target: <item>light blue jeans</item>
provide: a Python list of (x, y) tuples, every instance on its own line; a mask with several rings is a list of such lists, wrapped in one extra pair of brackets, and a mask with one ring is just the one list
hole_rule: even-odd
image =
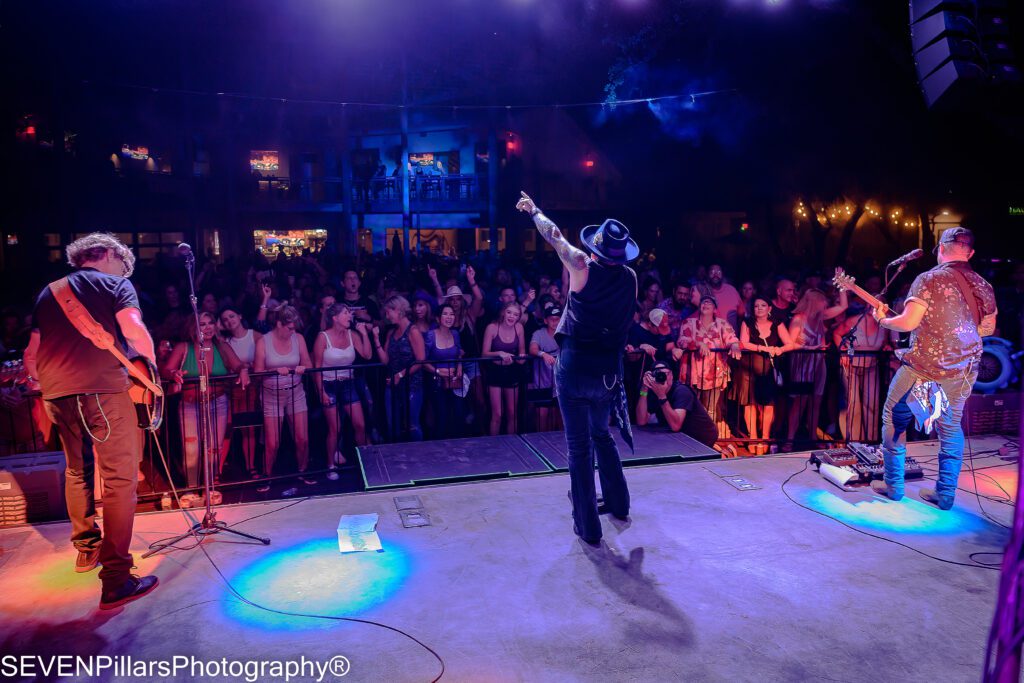
[[(976, 366), (967, 375), (938, 382), (946, 394), (949, 402), (949, 410), (942, 413), (934, 424), (939, 440), (939, 472), (935, 488), (940, 507), (947, 508), (951, 506), (955, 495), (962, 464), (964, 444), (964, 434), (961, 422), (964, 405), (971, 392), (977, 373)], [(891, 499), (898, 500), (904, 495), (904, 471), (906, 452), (906, 431), (914, 417), (907, 402), (911, 388), (918, 379), (924, 379), (905, 366), (901, 366), (897, 371), (890, 385), (882, 416), (882, 444), (885, 472), (885, 482), (889, 485)]]

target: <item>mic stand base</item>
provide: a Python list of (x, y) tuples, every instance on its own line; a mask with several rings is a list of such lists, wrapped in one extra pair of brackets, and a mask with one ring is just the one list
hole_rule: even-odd
[(249, 534), (230, 528), (226, 523), (216, 520), (215, 514), (211, 511), (204, 516), (204, 520), (193, 525), (190, 530), (170, 540), (159, 547), (149, 550), (140, 556), (144, 559), (175, 545), (181, 541), (191, 537), (198, 537), (200, 543), (207, 537), (223, 532), (231, 534), (258, 542), (263, 545), (270, 545), (272, 539)]
[(270, 545), (272, 539), (252, 535), (232, 529), (225, 523), (217, 521), (212, 502), (213, 484), (213, 452), (218, 446), (211, 447), (209, 372), (202, 340), (202, 333), (194, 281), (194, 256), (190, 251), (185, 257), (190, 293), (190, 299), (196, 330), (196, 340), (199, 348), (196, 353), (196, 359), (199, 370), (199, 379), (200, 410), (197, 419), (199, 437), (200, 459), (204, 466), (204, 482), (205, 514), (202, 521), (192, 525), (189, 531), (143, 554), (141, 558), (147, 558), (187, 538), (198, 537), (201, 544), (205, 537), (223, 532), (256, 541), (263, 545)]

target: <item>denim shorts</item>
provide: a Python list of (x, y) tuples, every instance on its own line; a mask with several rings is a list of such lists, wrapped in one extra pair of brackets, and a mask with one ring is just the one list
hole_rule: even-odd
[(334, 399), (335, 404), (346, 405), (356, 404), (360, 401), (359, 394), (356, 389), (355, 381), (352, 379), (342, 379), (344, 380), (326, 381), (323, 382), (324, 392)]

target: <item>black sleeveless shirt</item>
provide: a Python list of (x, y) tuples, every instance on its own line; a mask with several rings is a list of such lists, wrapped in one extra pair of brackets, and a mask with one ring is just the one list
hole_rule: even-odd
[(606, 265), (594, 260), (588, 260), (588, 280), (582, 291), (569, 293), (567, 304), (555, 334), (556, 340), (562, 348), (570, 351), (566, 358), (566, 369), (589, 375), (621, 374), (624, 349), (629, 330), (632, 325), (636, 306), (637, 280), (635, 272), (626, 265)]

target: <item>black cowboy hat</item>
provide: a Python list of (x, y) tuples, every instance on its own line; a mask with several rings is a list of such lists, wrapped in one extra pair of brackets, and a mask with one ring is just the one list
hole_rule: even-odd
[(588, 249), (604, 260), (619, 264), (625, 264), (637, 258), (640, 251), (636, 242), (630, 237), (628, 228), (617, 220), (607, 219), (600, 225), (590, 225), (583, 228), (581, 232), (581, 239)]

